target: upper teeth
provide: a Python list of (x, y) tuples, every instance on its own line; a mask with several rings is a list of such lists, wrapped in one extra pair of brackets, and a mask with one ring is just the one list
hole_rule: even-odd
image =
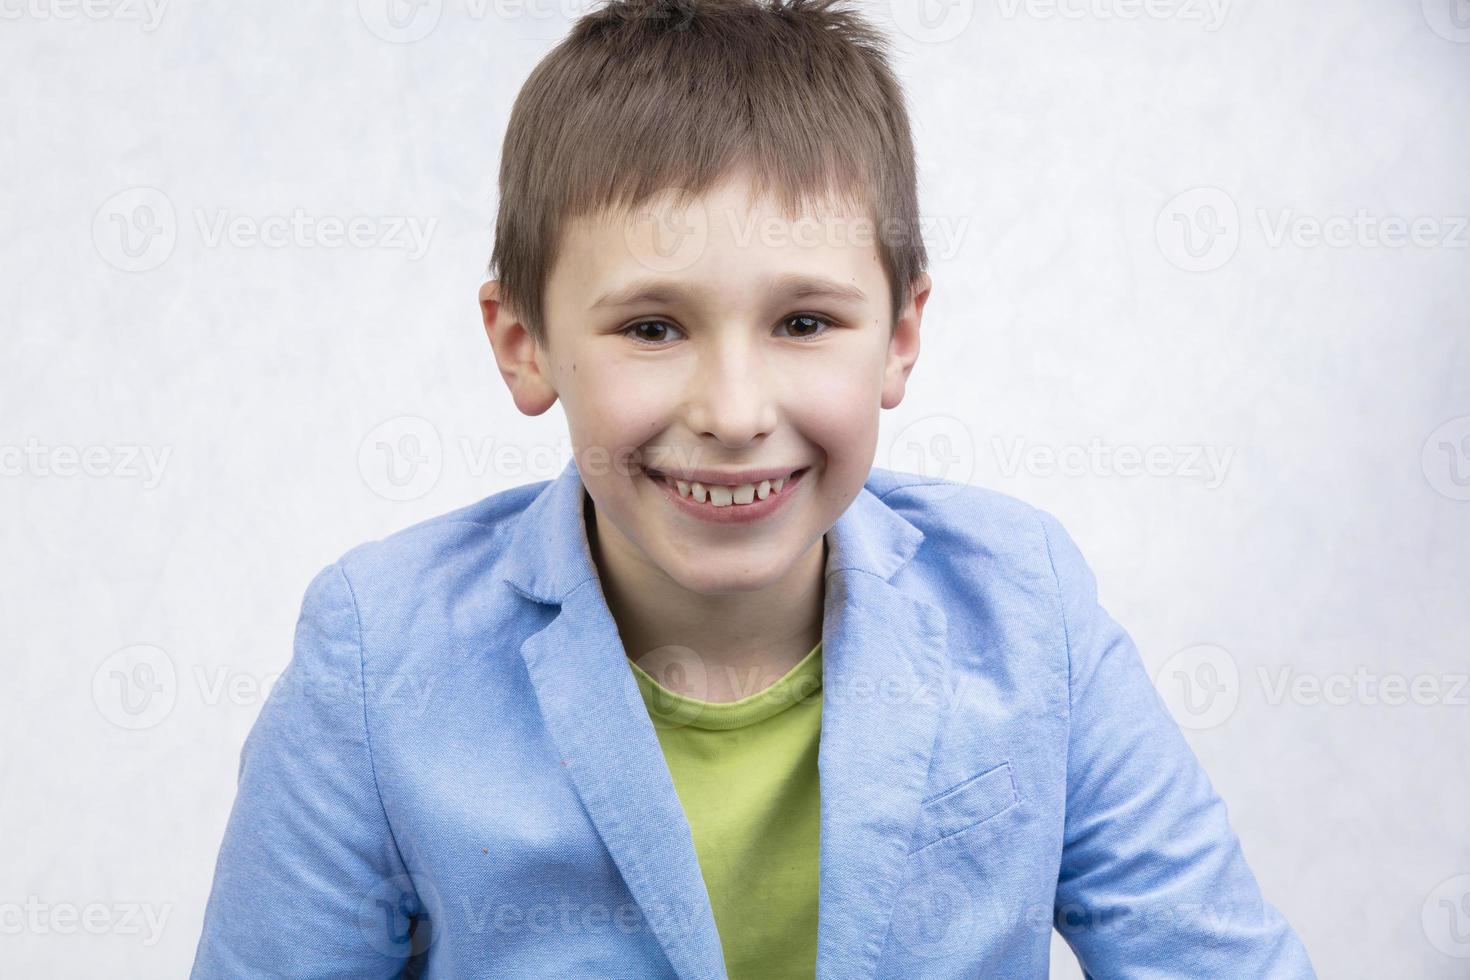
[(732, 504), (751, 504), (756, 498), (764, 500), (773, 492), (780, 492), (790, 475), (778, 479), (735, 485), (707, 485), (696, 481), (690, 482), (662, 476), (663, 481), (676, 488), (680, 495), (698, 502), (707, 502), (717, 507), (728, 506)]

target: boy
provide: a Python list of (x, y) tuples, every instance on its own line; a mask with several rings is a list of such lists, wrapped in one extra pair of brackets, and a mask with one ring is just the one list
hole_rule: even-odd
[(1093, 576), (1055, 518), (996, 493), (873, 467), (879, 410), (898, 405), (919, 352), (919, 325), (928, 294), (907, 114), (877, 33), (833, 2), (624, 0), (586, 15), (525, 82), (505, 136), (493, 279), (479, 293), (486, 332), (518, 409), (533, 416), (562, 403), (576, 456), (558, 478), (510, 490), (348, 552), (308, 586), (291, 663), (247, 739), (194, 976), (613, 977), (1045, 977), (1054, 926), (1093, 976), (1313, 977), (1301, 942), (1259, 892), (1216, 794), (1154, 692), (1129, 637), (1097, 604)]

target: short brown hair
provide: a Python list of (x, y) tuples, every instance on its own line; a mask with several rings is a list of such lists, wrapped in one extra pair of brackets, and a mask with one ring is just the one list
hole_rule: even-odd
[(914, 156), (903, 93), (887, 62), (887, 39), (839, 0), (615, 0), (577, 19), (569, 34), (533, 70), (516, 98), (505, 135), (499, 177), (499, 208), (489, 273), (500, 281), (502, 297), (541, 344), (546, 341), (543, 298), (564, 222), (605, 209), (635, 209), (663, 190), (687, 201), (702, 194), (739, 166), (749, 166), (759, 195), (777, 190), (779, 207), (793, 221), (807, 202), (835, 201), (866, 208), (879, 231), (874, 239), (890, 285), (891, 319), (895, 322), (927, 260), (920, 236)]

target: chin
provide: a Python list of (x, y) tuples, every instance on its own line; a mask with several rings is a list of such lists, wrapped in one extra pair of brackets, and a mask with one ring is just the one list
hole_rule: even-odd
[(752, 592), (768, 587), (776, 583), (779, 576), (773, 573), (750, 572), (740, 573), (719, 572), (708, 568), (694, 569), (682, 568), (665, 570), (683, 589), (702, 595), (719, 595)]

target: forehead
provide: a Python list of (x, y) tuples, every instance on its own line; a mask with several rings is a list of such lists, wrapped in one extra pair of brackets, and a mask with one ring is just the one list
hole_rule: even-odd
[(710, 303), (732, 305), (775, 290), (799, 297), (826, 294), (834, 301), (884, 303), (886, 296), (877, 230), (868, 207), (832, 198), (803, 203), (794, 213), (787, 213), (771, 195), (758, 195), (749, 177), (739, 171), (696, 198), (666, 191), (633, 208), (608, 209), (567, 222), (548, 285), (548, 301), (562, 311), (584, 313), (640, 302), (697, 293)]

